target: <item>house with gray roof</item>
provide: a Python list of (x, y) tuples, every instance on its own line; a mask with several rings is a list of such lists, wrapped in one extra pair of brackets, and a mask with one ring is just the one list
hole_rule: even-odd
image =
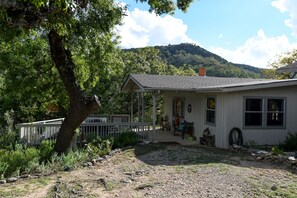
[[(216, 147), (226, 148), (235, 142), (241, 144), (247, 144), (251, 143), (261, 145), (275, 145), (284, 141), (289, 132), (297, 132), (297, 79), (279, 80), (232, 78), (211, 77), (203, 76), (181, 76), (136, 74), (132, 74), (127, 77), (122, 87), (122, 91), (134, 93), (142, 93), (149, 92), (153, 93), (154, 107), (155, 109), (155, 95), (162, 94), (164, 98), (164, 113), (168, 119), (172, 131), (177, 120), (181, 123), (185, 120), (188, 122), (193, 122), (193, 135), (198, 138), (203, 136), (203, 133), (207, 130), (213, 136)], [(155, 121), (155, 110), (153, 116)]]

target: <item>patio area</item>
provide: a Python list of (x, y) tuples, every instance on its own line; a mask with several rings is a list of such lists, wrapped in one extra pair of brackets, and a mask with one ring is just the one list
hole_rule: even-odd
[(148, 134), (148, 139), (151, 141), (163, 143), (171, 143), (175, 142), (180, 144), (183, 145), (195, 145), (200, 143), (196, 140), (192, 140), (188, 139), (188, 136), (185, 136), (184, 140), (183, 140), (181, 135), (174, 136), (173, 133), (173, 131), (164, 131), (158, 128), (157, 128), (155, 132), (155, 138), (153, 137), (154, 135), (153, 131), (150, 131)]

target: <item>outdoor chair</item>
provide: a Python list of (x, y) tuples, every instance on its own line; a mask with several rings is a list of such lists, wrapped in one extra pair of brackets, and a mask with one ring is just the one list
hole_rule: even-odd
[(181, 133), (182, 137), (183, 140), (184, 138), (184, 136), (186, 133), (190, 135), (191, 136), (192, 136), (194, 123), (192, 122), (188, 122), (185, 120), (181, 122), (180, 123), (178, 127), (174, 124), (173, 127), (174, 125), (174, 136), (178, 135), (177, 134), (177, 133)]

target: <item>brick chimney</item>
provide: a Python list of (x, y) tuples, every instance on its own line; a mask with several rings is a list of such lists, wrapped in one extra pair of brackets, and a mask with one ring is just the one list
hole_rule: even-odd
[(200, 67), (199, 70), (199, 76), (204, 76), (205, 78), (206, 74), (206, 68), (202, 67)]

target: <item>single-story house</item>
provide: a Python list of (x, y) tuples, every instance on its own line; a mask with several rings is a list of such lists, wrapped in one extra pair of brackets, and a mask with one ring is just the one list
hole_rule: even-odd
[(164, 110), (171, 126), (176, 118), (194, 123), (194, 131), (193, 135), (198, 138), (202, 136), (205, 129), (209, 128), (210, 133), (215, 136), (215, 147), (227, 148), (229, 145), (229, 134), (232, 129), (237, 128), (241, 130), (244, 144), (275, 145), (283, 142), (290, 131), (292, 133), (297, 132), (297, 79), (281, 80), (254, 79), (240, 78), (228, 78), (216, 77), (194, 76), (159, 75), (133, 74), (127, 77), (122, 87), (123, 91), (136, 93), (152, 92), (155, 104), (155, 99), (154, 95), (163, 94), (164, 98)]

